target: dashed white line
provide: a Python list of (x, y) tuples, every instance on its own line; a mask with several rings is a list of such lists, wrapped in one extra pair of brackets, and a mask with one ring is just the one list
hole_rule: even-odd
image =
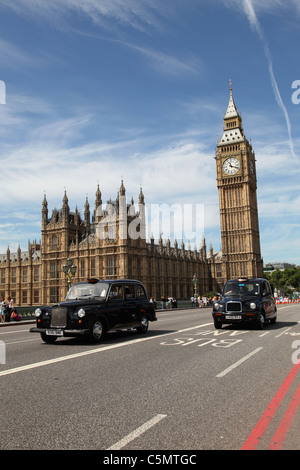
[(1, 335), (13, 334), (25, 332), (29, 333), (29, 329), (25, 329), (21, 330), (14, 329), (11, 331), (7, 331), (8, 329), (8, 327), (1, 327), (6, 329), (4, 330), (6, 331), (1, 331), (0, 334)]
[(40, 338), (32, 338), (28, 339), (19, 340), (7, 342), (5, 342), (6, 347), (8, 345), (17, 344), (21, 343), (28, 342), (40, 341)]
[(247, 355), (240, 359), (240, 360), (233, 364), (229, 367), (218, 374), (217, 375), (216, 377), (222, 377), (233, 370), (233, 369), (237, 367), (242, 363), (247, 360), (262, 349), (264, 348), (260, 347), (259, 347)]
[(292, 327), (289, 327), (287, 328), (277, 335), (274, 337), (277, 338), (285, 334), (286, 334), (286, 332), (290, 330)]
[(167, 416), (168, 415), (162, 414), (158, 414), (153, 418), (142, 425), (113, 445), (106, 450), (119, 450), (126, 446), (127, 444), (141, 435), (156, 424)]

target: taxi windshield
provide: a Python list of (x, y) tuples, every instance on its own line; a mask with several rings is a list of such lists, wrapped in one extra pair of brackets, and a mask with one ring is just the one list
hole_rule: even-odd
[(92, 298), (96, 297), (105, 299), (109, 285), (105, 283), (97, 282), (98, 283), (93, 283), (85, 282), (87, 283), (74, 284), (67, 293), (66, 300), (75, 300), (79, 299)]
[(259, 283), (254, 281), (248, 280), (250, 281), (228, 281), (225, 285), (223, 291), (223, 296), (236, 296), (234, 295), (242, 296), (240, 295), (247, 296), (254, 296), (259, 295), (260, 289)]

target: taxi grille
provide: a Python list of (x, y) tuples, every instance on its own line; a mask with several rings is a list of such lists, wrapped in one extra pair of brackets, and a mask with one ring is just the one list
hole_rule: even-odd
[(235, 302), (231, 301), (233, 302), (227, 302), (227, 304), (226, 308), (227, 312), (241, 312), (242, 310), (242, 303), (240, 302)]
[(51, 317), (51, 327), (57, 327), (61, 328), (66, 326), (67, 318), (67, 309), (65, 308), (58, 307), (54, 307), (52, 308)]

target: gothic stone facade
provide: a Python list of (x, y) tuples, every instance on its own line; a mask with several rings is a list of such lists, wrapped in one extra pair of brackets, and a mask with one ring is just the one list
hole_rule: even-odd
[[(124, 237), (124, 228), (121, 223), (124, 216), (119, 201), (126, 199), (125, 188), (122, 182), (116, 201), (109, 201), (103, 210), (99, 185), (96, 192), (95, 208), (91, 219), (89, 201), (85, 202), (83, 220), (76, 207), (75, 213), (70, 211), (67, 195), (65, 191), (61, 210), (54, 209), (50, 218), (48, 214), (48, 203), (45, 195), (42, 206), (42, 237), (41, 244), (29, 243), (27, 252), (23, 254), (19, 248), (17, 254), (11, 254), (9, 250), (1, 258), (0, 267), (1, 275), (0, 294), (6, 297), (11, 296), (18, 305), (36, 305), (52, 303), (63, 300), (67, 292), (67, 280), (62, 268), (68, 257), (78, 267), (73, 282), (82, 281), (88, 278), (117, 278), (140, 279), (144, 284), (149, 296), (159, 299), (163, 296), (172, 296), (178, 299), (190, 298), (194, 291), (193, 276), (197, 277), (197, 292), (203, 295), (212, 290), (220, 289), (216, 281), (217, 273), (221, 273), (221, 262), (211, 248), (208, 254), (204, 238), (200, 250), (185, 248), (183, 242), (179, 249), (177, 241), (172, 248), (169, 240), (163, 242), (161, 237), (157, 244), (152, 238), (148, 243), (143, 233), (137, 238)], [(144, 231), (142, 214), (144, 205), (144, 195), (140, 189), (138, 211), (136, 210), (132, 199), (130, 204), (125, 203), (126, 219), (126, 230), (132, 221), (138, 220), (139, 231)], [(111, 211), (109, 207), (113, 208), (113, 218), (108, 217)], [(101, 234), (97, 231), (101, 228)]]
[[(172, 296), (178, 299), (188, 299), (194, 292), (193, 276), (197, 277), (197, 292), (202, 296), (213, 290), (219, 291), (227, 279), (239, 276), (257, 277), (263, 274), (260, 252), (256, 188), (255, 156), (251, 146), (245, 137), (241, 120), (233, 100), (231, 84), (228, 109), (224, 117), (224, 131), (221, 140), (217, 143), (216, 154), (217, 185), (219, 192), (222, 252), (213, 253), (212, 245), (207, 253), (205, 238), (199, 250), (176, 242), (171, 246), (170, 240), (146, 241), (144, 219), (144, 195), (140, 189), (137, 211), (132, 198), (131, 203), (127, 203), (123, 180), (115, 202), (109, 201), (102, 209), (102, 197), (99, 185), (96, 191), (94, 209), (91, 218), (90, 205), (86, 198), (83, 219), (77, 208), (71, 213), (66, 192), (65, 192), (60, 210), (53, 209), (50, 218), (48, 212), (48, 203), (45, 194), (42, 206), (42, 220), (41, 243), (28, 243), (28, 251), (13, 253), (8, 248), (6, 254), (0, 255), (0, 296), (14, 299), (16, 305), (37, 305), (55, 303), (64, 299), (68, 288), (67, 280), (62, 267), (70, 257), (77, 268), (73, 283), (91, 278), (124, 278), (141, 280), (146, 287), (148, 295), (158, 299), (162, 296)], [(131, 223), (135, 223), (140, 236), (132, 238), (124, 235)]]

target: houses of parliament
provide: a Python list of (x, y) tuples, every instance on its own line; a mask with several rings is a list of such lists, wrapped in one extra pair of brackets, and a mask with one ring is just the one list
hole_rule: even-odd
[[(263, 264), (260, 251), (255, 154), (244, 133), (241, 118), (233, 98), (231, 81), (228, 107), (223, 119), (223, 135), (217, 142), (215, 152), (216, 178), (219, 195), (221, 242), (222, 249), (215, 253), (211, 245), (208, 249), (204, 236), (200, 248), (174, 242), (172, 247), (170, 240), (146, 240), (144, 211), (145, 198), (141, 187), (138, 196), (138, 211), (132, 198), (128, 203), (123, 180), (115, 200), (103, 205), (100, 186), (96, 187), (94, 206), (86, 199), (82, 218), (77, 208), (71, 212), (66, 191), (63, 196), (61, 209), (49, 212), (47, 199), (45, 194), (42, 204), (41, 243), (29, 242), (26, 253), (19, 248), (16, 253), (11, 253), (9, 247), (0, 257), (0, 296), (6, 299), (13, 298), (16, 305), (24, 306), (50, 304), (64, 300), (68, 289), (68, 283), (63, 268), (69, 258), (77, 268), (72, 282), (78, 282), (90, 278), (107, 279), (120, 278), (142, 280), (149, 296), (159, 300), (163, 296), (171, 296), (177, 299), (187, 299), (196, 292), (202, 296), (211, 291), (219, 291), (226, 280), (242, 276), (253, 277), (263, 277)], [(129, 224), (136, 224), (135, 237), (127, 236)]]

